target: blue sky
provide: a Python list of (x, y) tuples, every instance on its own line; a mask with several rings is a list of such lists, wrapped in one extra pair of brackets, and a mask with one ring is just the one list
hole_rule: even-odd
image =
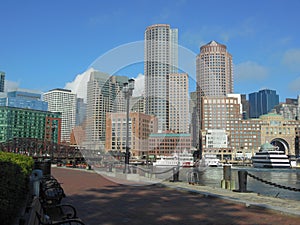
[[(254, 0), (250, 1), (236, 0), (219, 1), (185, 0), (148, 1), (144, 0), (130, 1), (112, 0), (108, 1), (96, 0), (55, 0), (51, 1), (31, 0), (1, 0), (0, 24), (1, 29), (0, 42), (0, 71), (6, 72), (6, 79), (11, 83), (15, 83), (21, 88), (45, 91), (58, 87), (63, 88), (69, 82), (73, 81), (77, 75), (83, 73), (98, 58), (106, 54), (111, 50), (127, 44), (143, 40), (145, 30), (147, 26), (158, 23), (165, 23), (170, 24), (172, 28), (178, 28), (179, 36), (179, 44), (195, 54), (199, 53), (200, 46), (214, 40), (227, 46), (229, 52), (233, 55), (234, 69), (234, 89), (236, 93), (243, 93), (247, 94), (265, 88), (276, 90), (282, 101), (286, 98), (296, 98), (300, 92), (300, 31), (299, 27), (300, 15), (300, 0)], [(143, 74), (143, 67), (141, 63), (120, 71), (131, 77), (136, 77), (139, 73)]]

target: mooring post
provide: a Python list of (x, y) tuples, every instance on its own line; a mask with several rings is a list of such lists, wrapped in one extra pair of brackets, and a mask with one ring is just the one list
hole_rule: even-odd
[(179, 167), (173, 167), (173, 182), (178, 182), (179, 180)]
[(245, 170), (242, 170), (238, 171), (239, 189), (238, 191), (241, 192), (247, 192), (247, 175), (249, 173)]
[(234, 187), (234, 182), (231, 181), (231, 165), (224, 165), (223, 168), (223, 180), (221, 182), (221, 187), (225, 189), (233, 189)]

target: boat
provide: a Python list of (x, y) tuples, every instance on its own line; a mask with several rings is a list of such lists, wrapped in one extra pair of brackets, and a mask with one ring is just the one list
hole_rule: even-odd
[(222, 164), (215, 154), (206, 154), (203, 156), (205, 160), (205, 163), (208, 165), (206, 166), (213, 167), (217, 167), (222, 166)]
[(252, 163), (253, 167), (260, 168), (290, 168), (291, 166), (290, 161), (288, 157), (285, 153), (285, 152), (279, 149), (278, 146), (274, 146), (267, 142), (268, 143), (263, 144), (260, 149), (252, 158)]
[(184, 152), (175, 153), (171, 155), (162, 156), (158, 156), (156, 161), (154, 163), (153, 161), (153, 166), (162, 167), (167, 167), (171, 166), (176, 167), (174, 166), (187, 167), (193, 167), (194, 165), (194, 159), (193, 154), (186, 151), (182, 151)]

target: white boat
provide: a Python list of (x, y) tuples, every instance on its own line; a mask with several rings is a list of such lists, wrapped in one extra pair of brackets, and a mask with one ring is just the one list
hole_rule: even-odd
[(279, 148), (268, 143), (264, 143), (261, 147), (259, 151), (252, 157), (252, 161), (253, 167), (262, 168), (290, 168), (291, 166), (290, 161), (288, 157), (285, 153), (284, 151), (279, 150)]
[(207, 166), (212, 167), (217, 167), (222, 166), (222, 163), (220, 163), (220, 158), (219, 160), (215, 154), (206, 154), (202, 157), (205, 159), (205, 164), (206, 162)]
[(192, 167), (194, 164), (194, 159), (193, 154), (186, 151), (185, 151), (178, 153), (174, 153), (173, 155), (165, 156), (158, 156), (156, 162), (153, 162), (153, 166), (166, 167), (173, 166), (173, 167), (177, 166), (184, 167)]

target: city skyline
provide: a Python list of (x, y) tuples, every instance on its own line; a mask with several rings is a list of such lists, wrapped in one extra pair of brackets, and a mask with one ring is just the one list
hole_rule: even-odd
[[(77, 76), (87, 70), (92, 63), (99, 57), (120, 46), (142, 40), (145, 28), (153, 24), (169, 24), (173, 28), (178, 29), (178, 44), (198, 55), (201, 46), (213, 40), (225, 45), (233, 56), (234, 70), (234, 92), (244, 94), (255, 92), (265, 88), (276, 90), (282, 102), (286, 98), (296, 98), (300, 89), (300, 47), (298, 42), (300, 34), (295, 28), (299, 19), (298, 10), (300, 6), (299, 1), (254, 1), (247, 3), (232, 0), (228, 2), (216, 1), (217, 7), (211, 8), (210, 3), (199, 1), (169, 1), (159, 4), (152, 1), (131, 1), (127, 3), (115, 1), (106, 2), (92, 1), (87, 2), (79, 1), (74, 4), (70, 1), (64, 1), (65, 4), (50, 2), (41, 3), (37, 1), (20, 2), (16, 4), (8, 1), (2, 3), (2, 12), (0, 19), (3, 34), (0, 38), (0, 71), (6, 72), (6, 79), (10, 85), (46, 92), (54, 88), (64, 88), (68, 82), (72, 82)], [(139, 63), (133, 67), (119, 69), (120, 75), (135, 77), (144, 73), (143, 64)]]

